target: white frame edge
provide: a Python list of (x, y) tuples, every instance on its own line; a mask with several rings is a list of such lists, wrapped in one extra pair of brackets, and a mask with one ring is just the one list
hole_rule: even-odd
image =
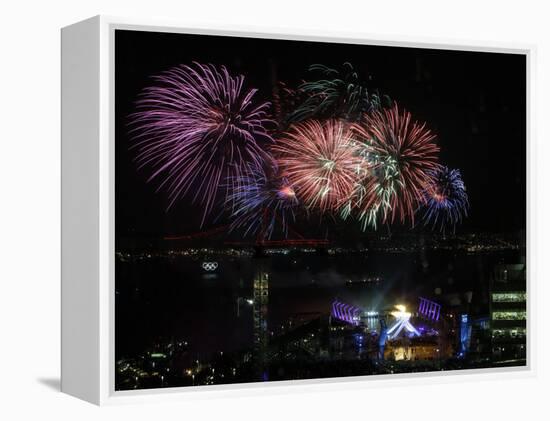
[[(62, 29), (62, 391), (99, 405), (189, 399), (205, 399), (215, 396), (221, 397), (261, 395), (267, 390), (275, 394), (285, 394), (306, 391), (324, 391), (402, 385), (404, 379), (410, 384), (435, 384), (532, 377), (536, 375), (535, 328), (535, 284), (532, 278), (534, 247), (532, 224), (536, 217), (532, 195), (535, 151), (533, 139), (534, 117), (533, 109), (535, 45), (488, 42), (428, 39), (379, 36), (366, 34), (304, 30), (296, 28), (268, 28), (264, 27), (183, 23), (166, 20), (140, 19), (98, 16)], [(336, 42), (388, 46), (522, 54), (526, 56), (527, 128), (527, 264), (528, 320), (527, 367), (479, 369), (452, 371), (289, 381), (129, 391), (114, 391), (114, 73), (114, 33), (116, 29), (328, 42)], [(78, 159), (86, 150), (90, 153), (84, 160)], [(85, 266), (91, 271), (81, 276)], [(90, 191), (81, 188), (88, 185)], [(84, 60), (88, 66), (77, 60)]]
[(61, 37), (62, 45), (61, 70), (61, 114), (62, 154), (61, 183), (62, 244), (61, 271), (62, 282), (61, 295), (61, 391), (94, 403), (100, 403), (100, 370), (99, 291), (99, 208), (100, 204), (98, 179), (99, 175), (100, 71), (99, 67), (100, 55), (99, 33), (100, 19), (96, 17), (62, 29)]

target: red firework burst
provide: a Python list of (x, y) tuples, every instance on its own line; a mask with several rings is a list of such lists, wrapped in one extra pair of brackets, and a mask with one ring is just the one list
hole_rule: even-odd
[(439, 168), (438, 158), (439, 148), (435, 142), (435, 135), (426, 127), (425, 123), (414, 121), (408, 111), (399, 109), (396, 103), (392, 108), (377, 111), (366, 115), (361, 123), (353, 124), (351, 130), (364, 145), (371, 170), (369, 176), (364, 181), (363, 197), (355, 203), (362, 215), (368, 215), (371, 219), (374, 213), (382, 212), (379, 216), (382, 222), (393, 222), (397, 216), (402, 223), (409, 219), (414, 226), (414, 214), (418, 204), (424, 200), (424, 192), (431, 180), (431, 172)]
[(362, 170), (364, 161), (360, 155), (361, 145), (353, 139), (353, 135), (348, 124), (342, 121), (332, 119), (323, 122), (315, 120), (311, 120), (295, 124), (276, 142), (274, 153), (283, 174), (294, 188), (298, 197), (309, 208), (315, 208), (323, 211), (336, 209), (352, 192)]

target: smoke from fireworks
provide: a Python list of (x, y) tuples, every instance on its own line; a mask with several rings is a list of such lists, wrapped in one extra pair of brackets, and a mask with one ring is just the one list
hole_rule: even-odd
[(156, 85), (145, 89), (137, 103), (137, 112), (130, 117), (139, 167), (150, 167), (151, 173), (149, 180), (159, 179), (159, 189), (167, 191), (170, 199), (169, 207), (184, 195), (191, 195), (193, 200), (203, 204), (203, 221), (212, 208), (219, 193), (219, 187), (226, 179), (237, 180), (249, 170), (259, 170), (267, 158), (264, 148), (272, 139), (266, 128), (270, 121), (267, 117), (268, 103), (254, 103), (253, 98), (257, 90), (244, 88), (244, 75), (233, 76), (223, 67), (193, 63), (193, 66), (180, 65), (154, 78)]
[(363, 154), (369, 163), (369, 175), (362, 180), (356, 188), (356, 192), (351, 207), (356, 208), (364, 228), (369, 225), (375, 227), (378, 216), (381, 222), (394, 222), (397, 217), (403, 224), (408, 220), (414, 225), (415, 210), (424, 199), (423, 195), (431, 179), (431, 172), (439, 168), (438, 159), (439, 148), (434, 141), (435, 137), (424, 123), (413, 121), (409, 112), (400, 109), (395, 103), (392, 108), (380, 110), (366, 115), (363, 122), (352, 125), (352, 130), (364, 144)]
[(288, 131), (277, 142), (273, 149), (278, 164), (283, 175), (288, 178), (298, 197), (309, 208), (316, 208), (322, 211), (333, 210), (346, 198), (351, 194), (356, 183), (357, 178), (362, 169), (363, 159), (360, 155), (360, 145), (353, 139), (349, 124), (339, 120), (330, 119), (326, 121), (310, 120), (292, 125)]
[(286, 178), (271, 174), (267, 175), (263, 172), (254, 172), (242, 177), (238, 182), (234, 183), (236, 187), (228, 197), (228, 204), (234, 204), (232, 216), (231, 230), (238, 228), (244, 228), (244, 235), (254, 234), (263, 239), (269, 239), (278, 227), (286, 237), (289, 223), (295, 220), (295, 211), (299, 204), (294, 190)]
[(444, 232), (447, 226), (451, 226), (454, 230), (455, 226), (462, 221), (462, 218), (466, 216), (469, 205), (465, 186), (460, 173), (459, 169), (450, 169), (446, 167), (442, 167), (438, 169), (430, 172), (432, 179), (424, 193), (425, 195), (425, 204), (420, 210), (424, 224), (432, 226), (432, 229), (438, 229)]

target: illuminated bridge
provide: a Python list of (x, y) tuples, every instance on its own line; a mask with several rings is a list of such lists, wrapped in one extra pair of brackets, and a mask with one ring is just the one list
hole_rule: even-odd
[[(237, 241), (225, 240), (221, 242), (224, 246), (235, 247), (255, 247), (268, 248), (299, 247), (322, 248), (329, 246), (329, 240), (325, 239), (318, 239), (305, 238), (294, 230), (290, 230), (293, 238), (280, 239), (274, 240), (266, 239), (260, 234), (254, 239), (247, 241), (239, 240)], [(184, 242), (205, 239), (214, 238), (218, 235), (227, 234), (230, 225), (223, 225), (208, 230), (182, 235), (168, 235), (164, 237), (164, 241), (177, 241)]]

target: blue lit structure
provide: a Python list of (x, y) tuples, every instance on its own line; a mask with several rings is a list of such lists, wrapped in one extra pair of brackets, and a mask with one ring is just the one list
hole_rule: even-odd
[(345, 322), (356, 326), (359, 325), (360, 320), (360, 316), (362, 312), (361, 309), (352, 305), (346, 304), (335, 300), (332, 304), (332, 309), (331, 313), (332, 317)]
[(461, 314), (460, 319), (460, 348), (458, 356), (464, 358), (469, 348), (471, 336), (471, 332), (472, 328), (467, 314)]
[(379, 320), (380, 324), (380, 331), (378, 344), (379, 348), (379, 352), (378, 357), (381, 361), (382, 360), (384, 359), (384, 352), (385, 346), (387, 339), (388, 334), (387, 333), (387, 327), (384, 319), (382, 318)]
[(430, 320), (438, 321), (440, 317), (441, 305), (435, 302), (419, 296), (420, 303), (419, 301), (418, 313), (422, 316)]

